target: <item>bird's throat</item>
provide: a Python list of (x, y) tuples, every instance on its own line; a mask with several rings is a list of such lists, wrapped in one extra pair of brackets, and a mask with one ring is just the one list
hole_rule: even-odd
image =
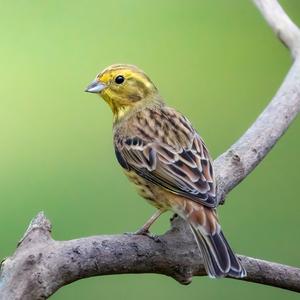
[(110, 99), (104, 99), (110, 107), (112, 111), (113, 115), (113, 122), (115, 123), (121, 120), (127, 115), (129, 114), (131, 110), (131, 106), (129, 105), (119, 105), (121, 104), (116, 105), (116, 103)]

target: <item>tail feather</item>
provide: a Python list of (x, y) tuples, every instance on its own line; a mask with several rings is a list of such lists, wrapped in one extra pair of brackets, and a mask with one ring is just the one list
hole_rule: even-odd
[(213, 234), (207, 233), (200, 225), (196, 226), (191, 224), (190, 225), (203, 256), (206, 269), (209, 276), (214, 278), (223, 277), (227, 275), (234, 277), (240, 278), (246, 276), (246, 272), (236, 256), (233, 252), (225, 238), (223, 233), (220, 229)]
[(223, 277), (228, 275), (233, 277), (240, 278), (246, 276), (246, 272), (241, 263), (232, 250), (225, 238), (218, 220), (217, 214), (215, 209), (203, 206), (204, 205), (179, 197), (174, 199), (173, 197), (172, 210), (188, 222), (194, 235), (204, 260), (204, 265), (209, 276), (215, 278)]

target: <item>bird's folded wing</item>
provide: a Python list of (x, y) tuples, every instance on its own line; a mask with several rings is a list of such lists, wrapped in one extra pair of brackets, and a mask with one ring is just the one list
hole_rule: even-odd
[(217, 206), (215, 191), (215, 186), (211, 161), (207, 150), (203, 142), (196, 132), (189, 147), (176, 150), (165, 144), (154, 142), (146, 142), (138, 137), (126, 138), (119, 140), (115, 145), (115, 151), (119, 162), (125, 169), (134, 171), (142, 177), (172, 192), (186, 197), (194, 201), (199, 202), (206, 206), (213, 207)]

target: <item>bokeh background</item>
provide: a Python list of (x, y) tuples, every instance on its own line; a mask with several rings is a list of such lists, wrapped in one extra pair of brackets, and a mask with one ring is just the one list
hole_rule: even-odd
[[(2, 0), (0, 14), (0, 207), (0, 258), (12, 254), (29, 221), (38, 211), (43, 210), (53, 223), (53, 236), (60, 240), (92, 235), (120, 233), (136, 230), (152, 213), (153, 209), (137, 195), (122, 173), (115, 159), (112, 144), (111, 124), (112, 118), (110, 110), (99, 97), (82, 92), (86, 86), (102, 68), (113, 63), (125, 62), (135, 64), (145, 70), (157, 85), (167, 102), (188, 116), (208, 144), (213, 156), (217, 157), (237, 139), (255, 119), (275, 93), (291, 64), (289, 53), (275, 37), (251, 2), (245, 0), (185, 1), (174, 0), (94, 1), (6, 1)], [(300, 123), (297, 119), (284, 136), (258, 168), (228, 196), (226, 205), (219, 209), (222, 224), (229, 241), (238, 253), (292, 265), (300, 266), (299, 201), (298, 191), (299, 179)], [(190, 286), (181, 286), (170, 278), (157, 275), (122, 275), (100, 277), (82, 280), (60, 289), (51, 299), (57, 300), (78, 299), (196, 299), (298, 299), (297, 294), (273, 288), (234, 280), (211, 280), (207, 278), (195, 278)], [(293, 19), (300, 24), (300, 2), (296, 0), (280, 1)], [(170, 215), (166, 215), (152, 229), (158, 234), (168, 229)]]

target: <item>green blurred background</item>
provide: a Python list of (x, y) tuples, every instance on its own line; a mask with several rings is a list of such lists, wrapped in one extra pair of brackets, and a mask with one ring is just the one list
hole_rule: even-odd
[[(82, 92), (86, 86), (102, 68), (113, 63), (125, 62), (135, 64), (146, 71), (157, 85), (168, 103), (187, 115), (206, 141), (214, 157), (218, 156), (236, 140), (255, 119), (274, 94), (291, 64), (289, 53), (275, 37), (251, 2), (246, 0), (190, 1), (169, 0), (161, 1), (57, 1), (1, 1), (0, 22), (1, 45), (0, 50), (0, 205), (0, 258), (12, 254), (29, 221), (38, 211), (43, 210), (53, 223), (53, 236), (60, 240), (99, 234), (110, 234), (136, 230), (154, 210), (137, 195), (122, 173), (115, 159), (112, 144), (111, 124), (112, 118), (109, 108), (96, 96)], [(299, 181), (300, 123), (298, 119), (258, 168), (228, 196), (228, 203), (219, 210), (224, 230), (231, 244), (238, 253), (293, 265), (300, 266), (299, 203), (297, 188)], [(173, 299), (266, 299), (299, 299), (296, 294), (282, 290), (234, 280), (211, 280), (207, 278), (195, 278), (190, 286), (181, 286), (170, 278), (157, 275), (123, 275), (100, 277), (82, 280), (60, 289), (51, 299)], [(286, 0), (281, 2), (294, 20), (300, 24), (300, 1)], [(167, 214), (154, 227), (154, 232), (161, 233), (169, 227)]]

